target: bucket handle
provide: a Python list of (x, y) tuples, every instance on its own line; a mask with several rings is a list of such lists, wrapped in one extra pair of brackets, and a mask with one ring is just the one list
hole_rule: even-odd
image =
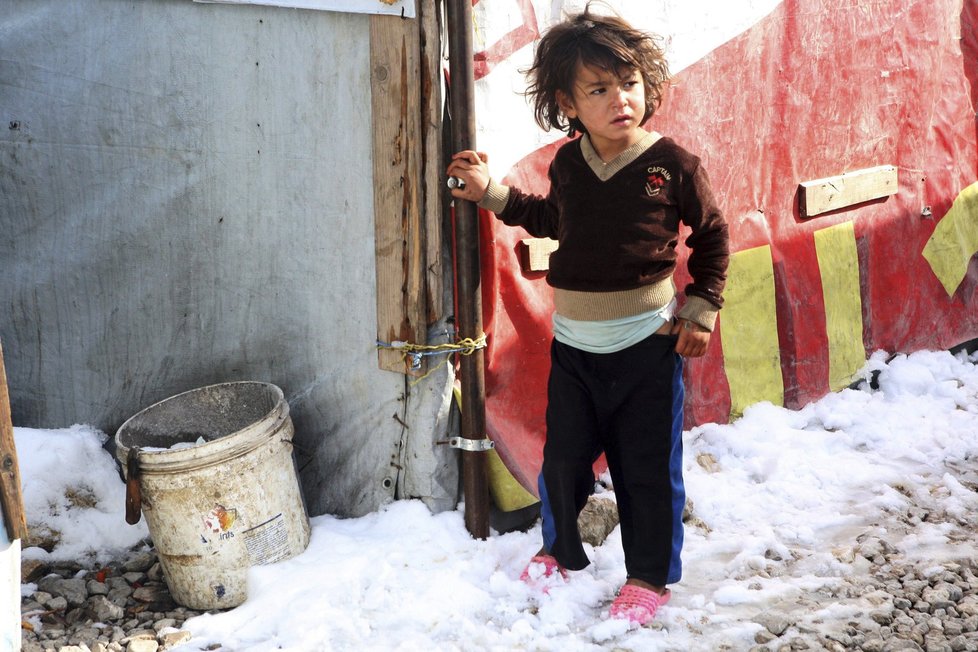
[(138, 447), (133, 447), (128, 450), (127, 461), (126, 484), (126, 522), (131, 525), (135, 525), (139, 522), (141, 515), (141, 492), (139, 478)]

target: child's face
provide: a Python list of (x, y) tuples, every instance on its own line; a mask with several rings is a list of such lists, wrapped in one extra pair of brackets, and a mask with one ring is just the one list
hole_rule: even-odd
[(647, 134), (641, 127), (646, 110), (644, 85), (641, 74), (636, 70), (621, 70), (621, 77), (614, 72), (583, 64), (578, 66), (572, 97), (561, 91), (557, 91), (557, 98), (561, 108), (567, 117), (579, 119), (586, 129), (593, 145), (606, 162)]

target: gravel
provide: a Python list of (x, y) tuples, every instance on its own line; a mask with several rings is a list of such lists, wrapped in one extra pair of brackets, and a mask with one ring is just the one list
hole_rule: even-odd
[(23, 652), (156, 652), (170, 649), (189, 640), (192, 635), (181, 627), (188, 618), (204, 613), (175, 604), (167, 588), (155, 551), (142, 545), (124, 560), (97, 568), (85, 568), (77, 563), (41, 564), (24, 560), (22, 567), (22, 582), (36, 584), (36, 591), (21, 600)]

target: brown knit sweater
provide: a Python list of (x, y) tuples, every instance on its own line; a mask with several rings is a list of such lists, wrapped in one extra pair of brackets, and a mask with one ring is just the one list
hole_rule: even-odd
[(684, 289), (688, 299), (678, 315), (712, 330), (722, 298), (728, 260), (729, 239), (726, 222), (715, 202), (707, 176), (697, 158), (670, 139), (651, 134), (607, 164), (601, 162), (586, 136), (566, 143), (557, 152), (549, 168), (550, 190), (545, 198), (491, 182), (485, 198), (479, 203), (508, 225), (524, 227), (532, 236), (556, 238), (560, 246), (551, 256), (547, 282), (555, 288), (555, 307), (558, 313), (573, 319), (599, 320), (623, 317), (662, 307), (675, 293), (672, 277), (676, 264), (680, 222), (692, 229), (685, 243), (691, 250), (687, 262), (692, 282)]

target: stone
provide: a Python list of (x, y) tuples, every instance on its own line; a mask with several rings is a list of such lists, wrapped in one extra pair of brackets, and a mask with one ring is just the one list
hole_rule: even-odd
[(149, 551), (143, 551), (128, 559), (123, 563), (121, 567), (124, 573), (136, 572), (141, 573), (146, 573), (153, 565), (157, 563), (157, 556), (155, 552)]
[(45, 605), (49, 610), (54, 611), (65, 611), (68, 606), (68, 601), (62, 596), (56, 596), (48, 600)]
[(915, 642), (910, 640), (893, 638), (886, 641), (883, 646), (881, 652), (923, 652), (923, 648)]
[(69, 636), (69, 643), (80, 646), (84, 646), (90, 649), (98, 639), (99, 635), (99, 631), (92, 627), (88, 627), (76, 630)]
[(47, 570), (47, 564), (41, 560), (21, 559), (21, 583), (32, 583), (38, 580)]
[(161, 564), (157, 561), (147, 572), (147, 578), (151, 581), (161, 582), (164, 581), (164, 575)]
[(126, 652), (157, 652), (160, 646), (158, 642), (154, 639), (141, 638), (131, 639), (126, 648)]
[(776, 636), (780, 637), (793, 623), (782, 615), (769, 612), (764, 612), (755, 616), (754, 621)]
[(90, 599), (87, 606), (90, 614), (96, 621), (105, 623), (122, 619), (125, 615), (125, 611), (123, 607), (113, 602), (104, 596), (98, 595)]
[(616, 502), (609, 499), (590, 496), (578, 519), (578, 525), (583, 541), (595, 547), (601, 545), (618, 524), (619, 520)]
[(163, 648), (166, 649), (188, 642), (192, 637), (191, 632), (184, 630), (178, 630), (171, 632), (161, 633), (158, 638)]
[(956, 636), (950, 640), (949, 644), (953, 652), (962, 652), (969, 649), (969, 644), (967, 638), (959, 635), (960, 636)]
[(755, 634), (754, 638), (754, 642), (760, 645), (764, 645), (770, 643), (778, 638), (773, 633), (766, 629), (761, 629)]
[(88, 597), (88, 593), (84, 579), (76, 578), (67, 579), (50, 575), (38, 581), (38, 588), (55, 596), (59, 596), (64, 597), (69, 605), (75, 607), (83, 605)]
[(875, 622), (881, 625), (890, 625), (894, 620), (892, 611), (886, 610), (875, 610), (870, 614), (870, 618)]
[[(950, 588), (955, 588), (942, 582), (933, 588), (924, 589), (921, 595), (921, 601), (929, 604), (932, 613), (936, 610), (941, 609), (946, 611), (949, 607), (953, 607), (956, 601), (951, 599), (951, 593)], [(956, 594), (960, 600), (961, 593), (958, 588)]]
[(86, 588), (90, 596), (95, 595), (107, 595), (109, 591), (109, 587), (103, 582), (94, 579), (86, 581)]
[(153, 622), (153, 629), (158, 633), (165, 629), (172, 628), (176, 625), (176, 620), (168, 618), (163, 618)]
[(148, 585), (137, 588), (133, 591), (132, 598), (140, 602), (147, 603), (155, 603), (173, 601), (167, 588), (162, 585)]

